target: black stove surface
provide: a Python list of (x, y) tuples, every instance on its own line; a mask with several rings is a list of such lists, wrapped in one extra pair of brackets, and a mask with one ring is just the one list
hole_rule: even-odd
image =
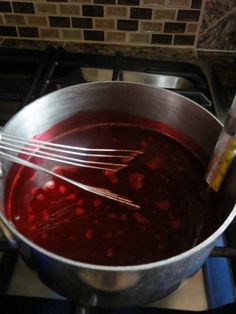
[(94, 76), (92, 80), (99, 80), (99, 72), (105, 73), (105, 80), (121, 81), (125, 80), (125, 74), (145, 73), (152, 76), (156, 74), (160, 76), (159, 80), (166, 76), (178, 76), (190, 84), (185, 88), (179, 84), (174, 91), (192, 99), (213, 112), (214, 114), (214, 109), (206, 78), (201, 69), (194, 65), (186, 63), (180, 63), (176, 62), (140, 59), (124, 57), (119, 53), (114, 56), (107, 56), (70, 53), (61, 48), (55, 49), (49, 46), (45, 51), (29, 50), (20, 50), (0, 48), (0, 124), (2, 125), (6, 122), (19, 110), (27, 104), (40, 97), (48, 93), (67, 86), (88, 82), (91, 78), (91, 73), (86, 73), (86, 69), (93, 69), (93, 71), (98, 72), (98, 77)]
[(0, 309), (1, 313), (8, 314), (73, 314), (172, 314), (186, 314), (190, 313), (215, 314), (224, 314), (235, 313), (236, 309), (236, 304), (233, 303), (216, 309), (204, 311), (198, 311), (174, 310), (142, 307), (122, 308), (111, 309), (105, 308), (97, 308), (91, 307), (87, 308), (85, 307), (81, 308), (71, 302), (67, 300), (56, 300), (36, 298), (31, 298), (12, 296), (0, 296)]

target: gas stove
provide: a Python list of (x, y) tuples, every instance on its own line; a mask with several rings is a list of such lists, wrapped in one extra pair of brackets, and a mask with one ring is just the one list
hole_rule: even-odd
[[(126, 81), (143, 83), (168, 89), (191, 99), (219, 117), (222, 113), (222, 103), (218, 102), (219, 97), (213, 88), (206, 71), (197, 65), (187, 63), (140, 59), (125, 57), (119, 53), (109, 56), (70, 53), (61, 48), (55, 49), (49, 46), (45, 51), (30, 50), (0, 49), (0, 125), (4, 125), (16, 112), (32, 101), (48, 93), (68, 86), (87, 82), (100, 81)], [(85, 309), (78, 308), (76, 305), (60, 296), (48, 288), (38, 279), (37, 275), (26, 266), (17, 251), (10, 248), (4, 236), (0, 234), (0, 307), (1, 313), (41, 313), (84, 313)], [(158, 309), (201, 311), (217, 308), (235, 301), (235, 286), (230, 261), (227, 257), (209, 257), (202, 269), (192, 277), (183, 282), (177, 290), (165, 298), (140, 309), (146, 313)], [(217, 244), (219, 253), (219, 247), (225, 247), (226, 239), (221, 237)]]

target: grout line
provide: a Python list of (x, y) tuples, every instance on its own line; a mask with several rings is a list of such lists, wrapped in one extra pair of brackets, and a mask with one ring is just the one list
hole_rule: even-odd
[(213, 49), (199, 48), (195, 49), (200, 52), (214, 52), (229, 53), (234, 53), (236, 56), (236, 50), (227, 50)]
[(229, 12), (228, 12), (222, 17), (220, 18), (216, 21), (209, 27), (198, 35), (202, 36), (203, 35), (214, 27), (222, 21), (234, 11), (236, 12), (236, 8), (231, 9)]
[(2, 18), (3, 22), (2, 26), (7, 26), (5, 15), (5, 14), (2, 13), (1, 16), (2, 14)]
[(14, 10), (12, 1), (10, 1), (11, 12), (7, 12), (10, 13), (15, 13)]
[[(59, 3), (55, 3), (56, 11), (56, 15), (61, 16), (62, 15), (63, 17), (63, 14), (60, 13)], [(53, 4), (53, 3), (52, 2), (52, 4)]]
[(194, 50), (198, 49), (197, 48), (198, 40), (199, 40), (200, 28), (202, 24), (204, 13), (205, 15), (206, 7), (206, 0), (203, 0), (202, 6), (200, 12), (200, 16), (197, 26), (196, 36), (194, 46)]
[(21, 38), (23, 37), (20, 37), (19, 30), (18, 31), (18, 26), (15, 26), (17, 35), (17, 38)]
[[(39, 37), (41, 38), (23, 37), (19, 37), (15, 36), (10, 37), (6, 36), (0, 36), (0, 41), (9, 40), (20, 40), (18, 41), (27, 40), (39, 42), (42, 41), (48, 41), (57, 43), (58, 42), (63, 42), (67, 44), (73, 43), (78, 44), (95, 44), (105, 46), (109, 46), (111, 43), (104, 42), (100, 41), (88, 40), (84, 41), (83, 39), (79, 40), (66, 40), (62, 38), (45, 38)], [(193, 51), (193, 46), (187, 45), (164, 45), (140, 43), (141, 44), (135, 44), (127, 42), (113, 42), (112, 44), (128, 48), (130, 47), (133, 48), (147, 48), (145, 47), (152, 48), (156, 48), (160, 49), (165, 48), (169, 48), (173, 50), (177, 48), (181, 50), (183, 49), (191, 51)]]

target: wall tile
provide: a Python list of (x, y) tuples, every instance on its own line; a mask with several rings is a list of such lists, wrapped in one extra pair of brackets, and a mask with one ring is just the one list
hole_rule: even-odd
[(14, 26), (0, 26), (0, 36), (9, 37), (16, 37), (17, 35), (16, 27)]
[(167, 0), (166, 5), (168, 6), (166, 7), (177, 8), (190, 8), (191, 6), (191, 0)]
[(83, 4), (92, 4), (93, 2), (93, 0), (70, 0), (68, 1), (72, 3)]
[(150, 20), (152, 17), (152, 11), (151, 9), (143, 8), (131, 8), (130, 11), (130, 18), (133, 19), (137, 19)]
[(23, 2), (13, 2), (13, 8), (15, 13), (26, 13), (24, 14), (34, 13), (34, 7), (33, 3)]
[(110, 32), (105, 32), (105, 41), (114, 43), (117, 42), (124, 42), (126, 39), (126, 33), (124, 32), (112, 32), (108, 31)]
[(83, 16), (98, 17), (103, 17), (104, 15), (104, 10), (103, 6), (83, 5), (82, 8)]
[(70, 19), (71, 18), (67, 17), (50, 16), (49, 19), (49, 26), (54, 27), (70, 27)]
[(162, 23), (152, 22), (145, 21), (141, 21), (140, 24), (140, 28), (142, 31), (151, 32), (161, 32), (162, 30), (162, 25), (163, 27)]
[(197, 31), (198, 24), (196, 23), (191, 23), (187, 24), (186, 32), (189, 33), (196, 33)]
[(189, 35), (175, 35), (174, 40), (174, 44), (177, 45), (186, 45), (184, 46), (188, 45), (192, 46), (194, 44), (195, 36)]
[(7, 25), (24, 25), (26, 24), (25, 20), (25, 16), (24, 15), (14, 14), (4, 14), (4, 17)]
[(143, 0), (143, 5), (146, 6), (162, 7), (164, 6), (165, 2), (165, 0)]
[(116, 0), (94, 0), (94, 4), (115, 4), (116, 2)]
[(140, 0), (118, 0), (118, 4), (121, 5), (139, 5), (140, 4)]
[(58, 2), (56, 3), (64, 2), (68, 2), (68, 0), (45, 0), (48, 2)]
[(139, 5), (140, 1), (141, 0), (118, 0), (118, 4), (121, 5)]
[(36, 3), (35, 5), (35, 9), (37, 13), (44, 14), (56, 14), (57, 12), (57, 8), (55, 4), (41, 3)]
[(63, 15), (76, 15), (81, 13), (80, 6), (76, 5), (66, 4), (60, 4), (59, 7), (59, 13)]
[(84, 33), (84, 40), (89, 41), (87, 40), (92, 41), (104, 41), (104, 33), (103, 31), (99, 31), (85, 30)]
[(26, 17), (25, 15), (26, 22), (28, 25), (39, 26), (39, 27), (42, 26), (48, 26), (48, 20), (46, 16), (29, 15), (27, 15)]
[(174, 10), (155, 10), (154, 13), (154, 19), (159, 20), (175, 20), (176, 11)]
[(192, 0), (191, 8), (197, 9), (201, 9), (203, 3), (202, 0)]
[(167, 45), (171, 45), (172, 39), (172, 35), (167, 35), (157, 34), (153, 34), (152, 37), (151, 41), (153, 45), (154, 44)]
[(139, 44), (149, 44), (150, 42), (151, 35), (150, 34), (136, 33), (129, 33), (128, 36), (128, 42)]
[(67, 40), (70, 39), (68, 40), (73, 40), (77, 41), (82, 39), (82, 32), (81, 30), (67, 29), (63, 29), (61, 30), (62, 36), (62, 38)]
[(0, 4), (0, 12), (12, 12), (11, 6), (9, 1), (1, 1)]
[(105, 29), (115, 30), (115, 28), (116, 24), (114, 19), (95, 19), (94, 22), (94, 26), (95, 24), (94, 28), (97, 29), (102, 29), (107, 30)]
[(200, 11), (198, 10), (179, 10), (178, 13), (177, 20), (182, 21), (198, 21), (200, 16)]
[(93, 22), (92, 18), (82, 18), (78, 17), (80, 18), (75, 17), (77, 18), (72, 17), (72, 27), (75, 28), (80, 28), (89, 29), (93, 27)]
[(183, 33), (185, 32), (186, 24), (184, 23), (176, 23), (166, 22), (164, 26), (164, 32), (167, 33)]
[(35, 38), (39, 37), (38, 28), (34, 27), (18, 27), (19, 36), (22, 37), (31, 38)]
[(138, 28), (138, 21), (132, 20), (118, 20), (117, 23), (117, 29), (119, 30), (136, 31)]
[(107, 6), (104, 8), (105, 12), (105, 16), (109, 17), (113, 17), (124, 18), (128, 17), (128, 8), (123, 6)]
[(41, 28), (40, 31), (40, 37), (50, 39), (56, 39), (60, 38), (60, 34), (59, 29), (45, 28)]

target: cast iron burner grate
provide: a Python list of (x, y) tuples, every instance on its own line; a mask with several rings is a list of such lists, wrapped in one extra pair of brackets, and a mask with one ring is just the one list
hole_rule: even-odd
[(51, 62), (47, 64), (47, 70), (44, 77), (44, 83), (41, 88), (40, 95), (65, 87), (82, 83), (96, 81), (129, 81), (149, 84), (154, 86), (163, 87), (172, 90), (197, 102), (204, 107), (214, 112), (206, 78), (201, 69), (195, 65), (184, 63), (179, 63), (167, 61), (166, 62), (160, 61), (123, 57), (119, 52), (114, 56), (106, 56), (86, 54), (73, 54), (69, 53), (64, 50), (59, 48), (56, 52)]
[(50, 47), (43, 52), (37, 51), (29, 51), (1, 48), (0, 51), (0, 114), (1, 112), (0, 123), (2, 125), (10, 119), (10, 117), (27, 104), (39, 96), (38, 88), (42, 74), (45, 69), (45, 63), (53, 52), (53, 49)]
[(112, 81), (130, 81), (139, 82), (161, 87), (166, 87), (195, 101), (212, 112), (215, 112), (208, 86), (206, 77), (200, 68), (192, 64), (132, 58), (125, 57), (118, 53), (114, 56), (106, 56), (87, 54), (82, 54), (68, 53), (62, 48), (55, 49), (49, 46), (45, 51), (29, 50), (21, 50), (1, 48), (0, 53), (0, 124), (3, 125), (19, 110), (27, 104), (35, 99), (48, 93), (67, 86), (93, 81), (105, 80)]

